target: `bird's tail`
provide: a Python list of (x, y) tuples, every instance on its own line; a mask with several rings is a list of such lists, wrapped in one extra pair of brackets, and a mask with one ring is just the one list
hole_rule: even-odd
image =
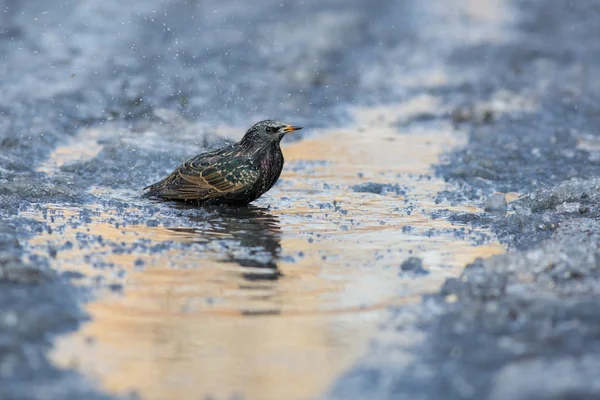
[(173, 179), (173, 175), (170, 175), (155, 183), (148, 186), (144, 187), (145, 193), (141, 194), (143, 198), (154, 198), (159, 197), (163, 194), (164, 190), (168, 188), (169, 184)]

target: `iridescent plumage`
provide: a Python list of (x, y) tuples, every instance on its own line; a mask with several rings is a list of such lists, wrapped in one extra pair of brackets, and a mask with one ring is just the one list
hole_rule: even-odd
[(285, 124), (272, 120), (265, 120), (256, 124), (249, 129), (241, 141), (215, 151), (204, 153), (189, 159), (164, 179), (146, 188), (145, 196), (170, 200), (194, 201), (200, 204), (213, 205), (225, 204), (232, 205), (245, 205), (256, 199), (269, 190), (277, 181), (283, 168), (284, 160), (280, 147), (280, 141), (287, 132), (303, 128)]

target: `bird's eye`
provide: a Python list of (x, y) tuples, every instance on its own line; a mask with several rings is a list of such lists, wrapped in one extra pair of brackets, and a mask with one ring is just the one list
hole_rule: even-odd
[(274, 133), (278, 130), (276, 128), (272, 126), (268, 126), (266, 129), (267, 133)]

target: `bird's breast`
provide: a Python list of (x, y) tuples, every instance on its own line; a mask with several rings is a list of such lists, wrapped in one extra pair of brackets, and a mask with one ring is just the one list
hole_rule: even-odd
[(268, 152), (262, 156), (260, 160), (261, 178), (261, 185), (260, 191), (263, 193), (269, 190), (277, 181), (282, 171), (284, 160), (283, 155), (278, 145), (276, 148), (270, 148)]

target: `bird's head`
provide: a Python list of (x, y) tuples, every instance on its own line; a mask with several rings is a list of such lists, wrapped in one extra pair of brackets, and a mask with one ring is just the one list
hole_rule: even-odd
[(264, 120), (255, 124), (247, 131), (242, 140), (241, 144), (247, 147), (262, 147), (274, 142), (278, 142), (289, 132), (302, 129), (300, 126), (294, 126), (274, 120)]

